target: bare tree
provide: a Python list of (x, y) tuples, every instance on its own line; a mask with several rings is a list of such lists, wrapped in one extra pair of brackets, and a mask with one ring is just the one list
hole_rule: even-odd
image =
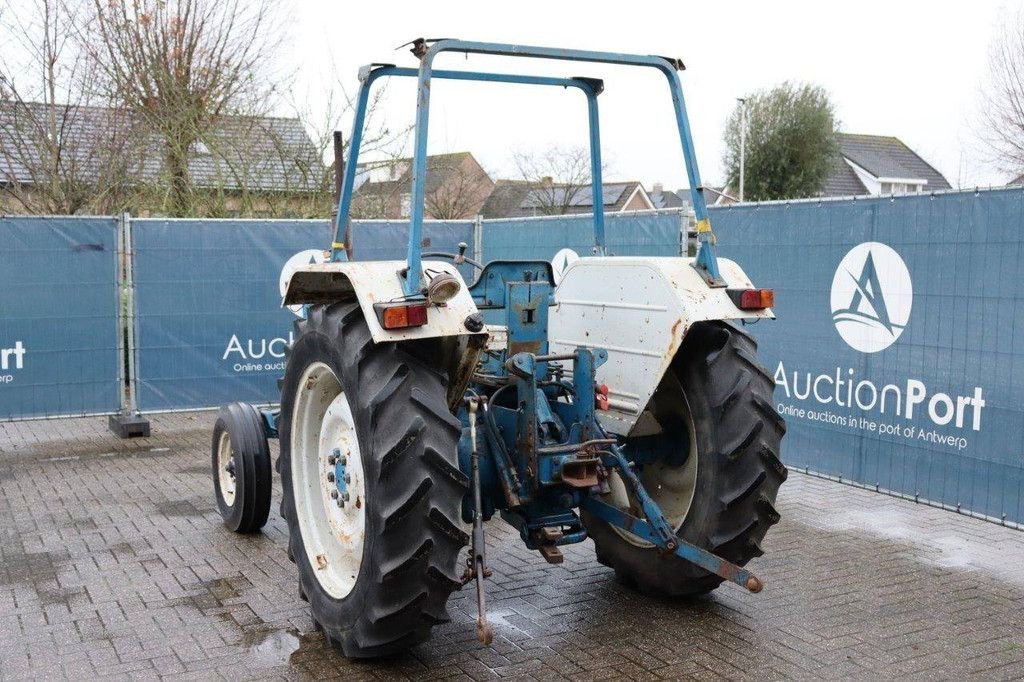
[(983, 104), (981, 116), (982, 122), (982, 138), (991, 149), (994, 159), (1002, 170), (1018, 175), (1024, 172), (1024, 12), (1018, 12), (1014, 20), (1003, 23), (999, 34), (990, 47), (989, 64), (989, 80), (982, 94)]
[(449, 154), (434, 157), (428, 167), (427, 179), (429, 184), (425, 189), (424, 204), (425, 212), (434, 219), (443, 220), (452, 220), (470, 218), (477, 214), (493, 187), (493, 183), (487, 173), (473, 159), (469, 154)]
[[(335, 203), (335, 173), (333, 141), (334, 130), (343, 130), (343, 158), (349, 158), (351, 119), (354, 115), (356, 100), (341, 78), (332, 58), (330, 62), (331, 80), (317, 85), (319, 92), (327, 92), (324, 105), (314, 110), (307, 103), (313, 98), (293, 92), (289, 97), (287, 104), (289, 110), (304, 126), (311, 139), (321, 163), (316, 165), (302, 161), (305, 188), (308, 193), (311, 187), (317, 188), (307, 195), (309, 210), (320, 216), (330, 213)], [(384, 117), (382, 104), (387, 92), (387, 87), (377, 87), (371, 94), (367, 107), (360, 149), (360, 164), (372, 167), (383, 167), (397, 162), (408, 140), (412, 125), (393, 128)], [(351, 217), (360, 218), (366, 202), (352, 205)]]
[(274, 92), (268, 72), (278, 33), (272, 13), (274, 3), (270, 0), (93, 0), (93, 11), (88, 30), (81, 32), (82, 42), (102, 69), (103, 83), (112, 98), (125, 106), (161, 138), (164, 172), (168, 187), (165, 199), (166, 211), (173, 215), (188, 215), (194, 203), (194, 185), (188, 162), (198, 144), (207, 144), (221, 117), (237, 114), (259, 114)]
[(516, 153), (513, 158), (522, 179), (534, 187), (527, 200), (532, 208), (540, 215), (557, 215), (569, 213), (578, 200), (583, 198), (591, 185), (590, 152), (582, 147), (561, 148), (553, 147), (539, 154)]
[(131, 167), (139, 162), (140, 140), (126, 111), (93, 106), (99, 102), (91, 88), (96, 76), (95, 63), (70, 39), (83, 16), (80, 5), (70, 0), (35, 0), (20, 13), (9, 7), (0, 30), (0, 42), (15, 47), (0, 52), (0, 179), (13, 208), (35, 213), (71, 214), (81, 212), (114, 212), (126, 208), (132, 191), (128, 180)]

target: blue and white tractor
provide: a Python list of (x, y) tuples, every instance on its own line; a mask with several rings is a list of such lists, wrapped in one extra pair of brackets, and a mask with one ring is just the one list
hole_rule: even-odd
[[(773, 503), (787, 472), (778, 455), (785, 425), (773, 406), (773, 377), (757, 362), (755, 342), (741, 324), (772, 317), (773, 292), (755, 287), (736, 263), (716, 257), (679, 78), (682, 62), (672, 58), (451, 40), (417, 40), (412, 44), (419, 68), (377, 64), (364, 67), (335, 226), (347, 226), (369, 94), (376, 81), (392, 77), (416, 77), (418, 90), (407, 260), (349, 262), (337, 228), (328, 261), (301, 267), (290, 277), (283, 305), (304, 305), (282, 383), (279, 410), (269, 412), (238, 402), (221, 409), (213, 436), (214, 485), (224, 521), (233, 531), (253, 532), (265, 524), (270, 508), (271, 466), (267, 437), (280, 440), (281, 512), (289, 528), (288, 554), (298, 567), (299, 595), (309, 602), (316, 625), (348, 657), (392, 655), (425, 640), (434, 625), (447, 621), (446, 602), (453, 591), (475, 581), (480, 640), (491, 642), (483, 589), (488, 573), (483, 523), (496, 514), (519, 531), (522, 542), (551, 564), (563, 561), (561, 547), (591, 539), (599, 561), (642, 591), (668, 597), (707, 593), (726, 581), (757, 593), (763, 583), (743, 566), (762, 553), (762, 538), (779, 517)], [(430, 83), (438, 78), (566, 88), (582, 92), (588, 104), (594, 215), (594, 253), (569, 265), (556, 287), (550, 262), (502, 260), (481, 264), (459, 253), (422, 253)], [(605, 244), (598, 114), (602, 80), (433, 69), (442, 51), (653, 68), (666, 78), (688, 174), (700, 246), (696, 257), (612, 257)], [(468, 264), (476, 272), (470, 283), (459, 272)]]

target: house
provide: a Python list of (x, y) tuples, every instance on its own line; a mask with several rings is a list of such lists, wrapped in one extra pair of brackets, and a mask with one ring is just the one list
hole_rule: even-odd
[[(469, 151), (427, 156), (424, 207), (426, 217), (432, 219), (468, 219), (479, 214), (484, 203), (494, 188), (494, 182)], [(401, 219), (408, 218), (411, 211), (411, 185), (412, 159), (405, 158), (374, 164), (360, 164), (357, 168), (357, 184), (353, 199), (351, 215), (356, 218)]]
[[(574, 185), (556, 184), (548, 177), (539, 182), (508, 180), (497, 180), (492, 192), (482, 206), (481, 215), (485, 218), (504, 218), (567, 214), (589, 214), (593, 212), (592, 185)], [(654, 205), (639, 181), (603, 183), (602, 199), (605, 213), (655, 209)]]
[[(833, 197), (900, 195), (953, 189), (947, 180), (920, 156), (896, 137), (840, 133), (837, 135), (838, 149), (831, 162), (831, 171), (826, 181), (824, 189), (818, 196)], [(737, 203), (738, 191), (733, 187), (728, 185), (721, 188), (710, 188), (705, 197), (709, 205), (724, 205)]]
[(1024, 186), (1024, 174), (1021, 174), (1009, 182), (1006, 186)]
[(649, 198), (656, 209), (671, 209), (675, 208), (679, 209), (688, 210), (691, 206), (691, 200), (689, 190), (684, 188), (675, 191), (669, 190), (665, 190), (662, 183), (654, 183), (651, 190), (648, 194)]
[(896, 137), (840, 133), (838, 139), (839, 150), (832, 162), (832, 171), (827, 180), (823, 195), (831, 197), (873, 195), (910, 194), (953, 189), (950, 183), (931, 165)]
[[(127, 210), (140, 215), (165, 213), (165, 202), (172, 175), (166, 169), (164, 139), (130, 112), (118, 108), (0, 101), (0, 211), (16, 213), (111, 213)], [(187, 185), (190, 196), (189, 214), (210, 216), (323, 214), (330, 207), (331, 186), (329, 172), (300, 120), (293, 118), (238, 116), (222, 116), (198, 136), (187, 151)], [(326, 197), (326, 209), (318, 204)]]

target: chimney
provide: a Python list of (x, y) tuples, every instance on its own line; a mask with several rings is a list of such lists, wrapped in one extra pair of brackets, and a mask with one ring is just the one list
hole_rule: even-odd
[(659, 182), (658, 183), (654, 183), (652, 189), (652, 193), (657, 194), (661, 194), (663, 191), (663, 184)]

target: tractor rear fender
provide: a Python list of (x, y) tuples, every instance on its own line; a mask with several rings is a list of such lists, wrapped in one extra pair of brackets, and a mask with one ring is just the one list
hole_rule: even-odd
[(602, 424), (610, 432), (622, 435), (647, 435), (658, 428), (645, 409), (691, 327), (697, 322), (716, 320), (757, 320), (775, 318), (772, 310), (743, 311), (735, 305), (727, 292), (728, 288), (752, 288), (753, 284), (739, 266), (731, 260), (718, 258), (719, 268), (728, 287), (711, 289), (692, 265), (695, 259), (646, 257), (581, 258), (566, 270), (555, 292), (556, 307), (550, 312), (549, 333), (551, 351), (557, 353), (569, 352), (580, 345), (608, 350), (608, 361), (598, 369), (597, 381), (609, 387), (609, 410), (599, 413)]
[(428, 342), (419, 346), (433, 346), (437, 363), (448, 370), (450, 401), (459, 401), (487, 338), (485, 331), (475, 333), (466, 328), (466, 320), (478, 310), (457, 268), (447, 261), (424, 261), (422, 271), (434, 273), (445, 272), (455, 276), (461, 285), (458, 293), (443, 305), (429, 305), (426, 325), (401, 329), (383, 329), (374, 306), (379, 303), (389, 303), (405, 299), (401, 272), (407, 267), (405, 261), (356, 261), (342, 262), (311, 263), (296, 270), (288, 281), (282, 305), (315, 305), (358, 301), (374, 342)]

